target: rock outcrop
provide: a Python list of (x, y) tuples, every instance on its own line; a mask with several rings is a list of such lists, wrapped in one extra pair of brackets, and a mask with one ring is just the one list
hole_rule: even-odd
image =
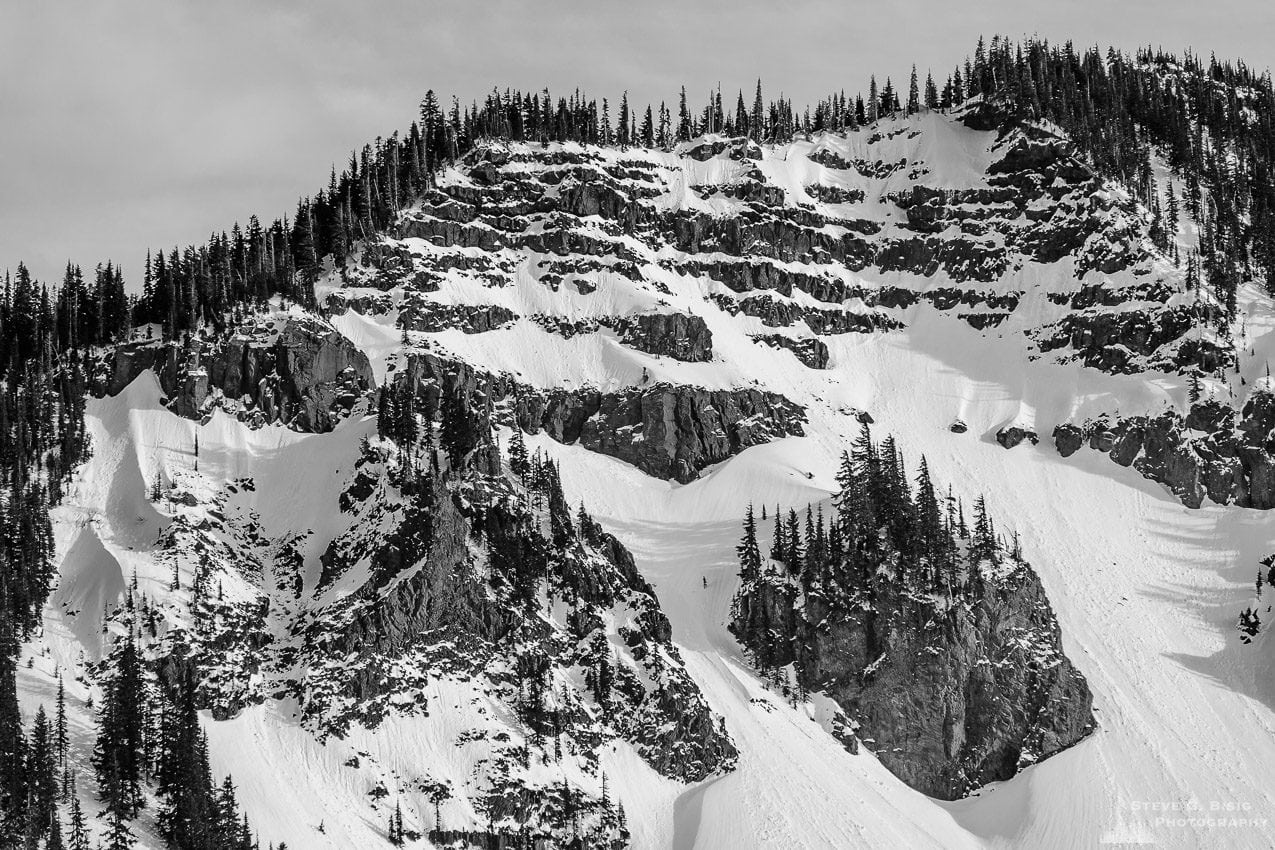
[(485, 333), (506, 326), (519, 318), (512, 310), (497, 304), (475, 305), (463, 305), (443, 304), (423, 299), (413, 299), (401, 305), (398, 326), (410, 331), (437, 332), (448, 330), (458, 330), (467, 334)]
[(221, 338), (193, 338), (188, 344), (149, 342), (123, 344), (110, 352), (98, 372), (97, 390), (109, 395), (115, 395), (145, 370), (154, 370), (174, 412), (190, 418), (199, 418), (212, 406), (221, 406), (256, 424), (278, 422), (305, 431), (329, 431), (363, 393), (375, 385), (368, 357), (329, 324), (308, 316), (265, 316)]
[[(504, 458), (478, 393), (464, 398), (433, 391), (414, 399), (415, 409), (383, 408), (377, 433), (362, 441), (338, 505), (350, 521), (324, 545), (316, 582), (295, 545), (311, 532), (269, 538), (251, 505), (252, 479), (229, 482), (211, 501), (186, 493), (168, 500), (173, 517), (159, 544), (171, 559), (197, 565), (195, 588), (233, 583), (235, 594), (194, 592), (191, 615), (198, 628), (171, 630), (151, 646), (161, 675), (171, 682), (193, 672), (200, 706), (222, 720), (269, 700), (288, 700), (301, 727), (323, 742), (403, 716), (428, 728), (433, 714), (456, 712), (466, 724), (457, 740), (454, 726), (434, 745), (468, 763), (473, 787), (451, 786), (450, 793), (490, 818), (452, 836), (482, 846), (512, 846), (516, 835), (538, 846), (568, 846), (572, 813), (590, 831), (592, 846), (627, 847), (627, 829), (604, 815), (594, 781), (602, 748), (622, 741), (656, 773), (678, 782), (698, 782), (733, 769), (737, 748), (683, 664), (654, 592), (623, 545), (579, 507), (568, 504), (555, 466), (540, 455)], [(381, 782), (420, 792), (431, 766), (421, 763), (407, 779), (381, 774)], [(547, 790), (538, 768), (551, 763), (563, 775)], [(439, 422), (437, 446), (419, 434)], [(553, 600), (554, 616), (544, 617), (545, 598)], [(268, 564), (274, 581), (257, 585)]]
[(777, 394), (754, 389), (708, 390), (690, 386), (661, 383), (606, 393), (595, 389), (541, 391), (521, 384), (508, 377), (480, 372), (467, 365), (428, 354), (411, 357), (396, 380), (408, 382), (416, 394), (432, 399), (442, 392), (455, 393), (476, 409), (491, 411), (500, 419), (499, 407), (506, 411), (507, 421), (530, 433), (545, 432), (560, 443), (578, 443), (586, 448), (625, 461), (656, 477), (689, 484), (704, 468), (724, 460), (749, 447), (781, 437), (802, 435), (806, 412), (799, 406)]
[(1111, 312), (1090, 310), (1069, 314), (1057, 323), (1038, 329), (1034, 335), (1041, 350), (1047, 352), (1068, 348), (1074, 352), (1074, 358), (1093, 368), (1116, 374), (1130, 374), (1153, 368), (1178, 370), (1196, 366), (1209, 373), (1230, 363), (1232, 355), (1214, 343), (1203, 340), (1183, 340), (1190, 330), (1215, 320), (1210, 308), (1198, 304), (1189, 306), (1147, 308)]
[(1018, 425), (1008, 425), (998, 430), (996, 437), (997, 442), (1006, 449), (1011, 449), (1023, 442), (1027, 441), (1034, 445), (1038, 444), (1039, 440), (1038, 436), (1034, 431)]
[(882, 763), (912, 787), (942, 799), (956, 799), (989, 782), (1008, 779), (1023, 768), (1082, 740), (1095, 726), (1088, 684), (1063, 652), (1059, 627), (1038, 576), (1023, 559), (1017, 540), (1003, 545), (981, 498), (974, 508), (972, 526), (944, 519), (937, 488), (923, 463), (912, 487), (892, 437), (874, 445), (866, 428), (840, 467), (832, 520), (825, 531), (825, 513), (807, 513), (804, 535), (795, 509), (784, 525), (780, 508), (769, 544), (763, 544), (750, 508), (738, 552), (741, 582), (732, 604), (730, 628), (764, 676), (786, 695), (820, 692), (833, 699), (847, 717), (824, 728), (853, 749), (855, 739), (876, 752)]
[(769, 334), (752, 337), (757, 341), (773, 348), (781, 348), (790, 351), (806, 366), (813, 369), (824, 369), (828, 367), (829, 359), (829, 351), (827, 345), (820, 339), (813, 337), (796, 338), (777, 334)]
[[(914, 788), (940, 799), (956, 799), (989, 782), (1008, 779), (1022, 768), (1076, 743), (1093, 730), (1092, 697), (1086, 682), (1062, 652), (1057, 624), (1040, 583), (1029, 567), (1022, 565), (996, 580), (995, 591), (970, 608), (958, 607), (939, 636), (905, 624), (908, 615), (921, 615), (914, 601), (889, 595), (876, 599), (876, 611), (902, 606), (906, 616), (891, 623), (869, 611), (835, 609), (812, 598), (796, 626), (796, 648), (790, 657), (811, 689), (826, 690), (859, 724), (858, 737), (890, 770)], [(762, 593), (755, 604), (769, 607), (772, 617), (793, 617), (791, 599)]]
[(693, 387), (659, 384), (639, 390), (602, 395), (596, 415), (585, 421), (579, 438), (582, 446), (625, 461), (657, 477), (689, 483), (706, 467), (724, 460), (742, 450), (782, 436), (801, 436), (805, 414), (798, 406), (773, 393), (750, 389), (711, 391)]
[[(940, 600), (901, 588), (894, 580), (878, 575), (869, 594), (831, 602), (827, 593), (803, 593), (795, 583), (773, 574), (745, 586), (737, 600), (732, 630), (769, 669), (794, 665), (801, 689), (830, 695), (857, 726), (856, 739), (876, 753), (881, 762), (910, 786), (939, 799), (954, 800), (987, 783), (1008, 779), (1021, 769), (1080, 741), (1095, 728), (1091, 693), (1084, 678), (1062, 652), (1059, 627), (1037, 576), (1026, 564), (1006, 557), (998, 566), (982, 565), (986, 592)], [(915, 566), (899, 564), (894, 570), (912, 570)]]
[(1134, 468), (1148, 478), (1164, 485), (1190, 507), (1200, 507), (1206, 498), (1218, 504), (1230, 504), (1261, 509), (1275, 508), (1275, 389), (1267, 380), (1253, 389), (1239, 413), (1221, 401), (1207, 400), (1193, 404), (1185, 415), (1167, 410), (1160, 415), (1093, 419), (1082, 424), (1064, 423), (1054, 429), (1054, 442), (1060, 454), (1068, 457), (1086, 444), (1092, 449), (1107, 454), (1114, 463)]
[(615, 320), (615, 328), (624, 344), (646, 353), (667, 356), (686, 362), (704, 362), (712, 359), (712, 335), (702, 317), (693, 314), (673, 313), (649, 313), (625, 317)]

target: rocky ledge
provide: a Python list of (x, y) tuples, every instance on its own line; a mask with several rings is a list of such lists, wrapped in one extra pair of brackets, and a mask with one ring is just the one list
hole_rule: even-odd
[(1059, 627), (1040, 581), (1014, 545), (1006, 550), (979, 500), (972, 529), (966, 528), (963, 509), (954, 509), (945, 517), (924, 466), (914, 494), (891, 442), (869, 448), (865, 438), (843, 464), (833, 520), (825, 531), (823, 514), (806, 515), (804, 536), (796, 511), (776, 527), (767, 558), (763, 558), (750, 512), (739, 549), (742, 581), (733, 605), (731, 628), (765, 676), (796, 700), (818, 691), (835, 700), (848, 718), (828, 731), (853, 750), (857, 740), (875, 752), (883, 764), (912, 787), (940, 799), (954, 800), (989, 782), (1008, 779), (1022, 769), (1080, 741), (1095, 728), (1091, 694), (1085, 680), (1063, 653)]
[(221, 406), (255, 425), (277, 422), (302, 431), (329, 431), (375, 383), (367, 356), (332, 326), (312, 316), (266, 315), (252, 319), (229, 334), (213, 338), (193, 338), (186, 342), (141, 342), (124, 344), (111, 350), (97, 367), (94, 384), (98, 392), (114, 396), (147, 369), (154, 370), (174, 412), (190, 418), (200, 418), (213, 406)]
[(558, 442), (573, 443), (626, 462), (655, 477), (689, 484), (704, 469), (748, 448), (784, 436), (803, 436), (804, 408), (777, 394), (750, 388), (711, 390), (691, 386), (660, 383), (609, 392), (592, 389), (544, 391), (520, 384), (508, 376), (481, 372), (466, 364), (427, 354), (412, 356), (394, 380), (410, 386), (412, 392), (424, 398), (441, 392), (453, 394), (474, 408), (489, 411), (500, 420), (530, 433), (545, 432)]
[(781, 348), (791, 351), (798, 360), (808, 367), (814, 369), (826, 369), (829, 362), (829, 351), (827, 345), (820, 339), (814, 337), (794, 338), (778, 334), (754, 335), (753, 340), (774, 348)]
[(668, 314), (650, 313), (620, 318), (615, 321), (615, 328), (624, 344), (646, 353), (669, 356), (675, 359), (688, 362), (704, 362), (712, 359), (712, 335), (703, 318), (696, 315), (677, 313)]
[(1053, 437), (1058, 451), (1066, 458), (1086, 445), (1105, 454), (1116, 464), (1133, 467), (1145, 476), (1166, 486), (1189, 507), (1200, 507), (1206, 497), (1218, 504), (1231, 504), (1260, 509), (1275, 508), (1275, 387), (1267, 378), (1253, 389), (1239, 413), (1219, 399), (1194, 402), (1184, 418), (1178, 411), (1167, 411), (1155, 416), (1138, 416), (1119, 419), (1103, 417), (1076, 424), (1068, 423), (1056, 426)]

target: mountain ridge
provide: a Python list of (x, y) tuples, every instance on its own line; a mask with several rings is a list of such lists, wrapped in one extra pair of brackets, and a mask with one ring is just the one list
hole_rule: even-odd
[[(1166, 214), (1157, 186), (1192, 195), (1166, 154), (1146, 159), (1152, 184), (1132, 188), (1100, 176), (1091, 143), (1032, 115), (1030, 91), (1006, 92), (998, 64), (1013, 60), (1006, 46), (982, 66), (993, 79), (983, 95), (951, 113), (921, 106), (785, 142), (715, 133), (661, 147), (479, 139), (430, 166), (419, 194), (390, 184), (388, 194), (364, 206), (357, 193), (399, 170), (352, 162), (343, 207), (327, 223), (303, 202), (304, 225), (251, 230), (149, 268), (147, 293), (135, 316), (152, 322), (131, 341), (106, 334), (87, 380), (101, 396), (87, 411), (94, 451), (55, 514), (61, 582), (18, 674), (23, 706), (46, 700), (63, 670), (78, 675), (71, 760), (87, 773), (94, 720), (86, 700), (116, 699), (121, 648), (136, 644), (148, 667), (143, 686), (208, 710), (206, 756), (242, 782), (239, 800), (270, 842), (826, 847), (847, 834), (867, 843), (939, 845), (1064, 841), (1068, 815), (1090, 811), (1086, 827), (1096, 835), (1180, 836), (1116, 804), (1157, 794), (1200, 793), (1177, 756), (1141, 754), (1151, 735), (1229, 706), (1246, 735), (1269, 726), (1269, 704), (1232, 701), (1255, 688), (1213, 628), (1234, 612), (1265, 537), (1224, 504), (1264, 506), (1269, 297), (1216, 266), (1238, 260), (1216, 249), (1217, 229), (1231, 226), (1204, 189), (1204, 226)], [(1042, 664), (1082, 670), (1092, 685), (1099, 731), (1072, 748), (1027, 746), (1011, 771), (979, 772), (935, 796), (975, 796), (943, 806), (913, 793), (880, 767), (916, 781), (906, 758), (853, 743), (861, 736), (853, 698), (797, 693), (766, 678), (726, 629), (739, 585), (736, 522), (748, 504), (806, 504), (833, 512), (835, 458), (866, 422), (879, 421), (968, 498), (983, 489), (999, 526), (1020, 535), (1038, 574), (1050, 658)], [(1246, 576), (1196, 571), (1201, 556), (1148, 542), (1173, 523), (1216, 546), (1234, 546)], [(1181, 612), (1157, 573), (1236, 603), (1228, 616), (1195, 612), (1185, 636), (1165, 632), (1168, 614)], [(1192, 647), (1213, 647), (1207, 676), (1181, 684), (1185, 708), (1162, 707)], [(170, 841), (170, 790), (132, 824), (146, 844)], [(837, 672), (846, 681), (879, 671), (903, 690), (917, 687), (887, 654)], [(1199, 773), (1237, 794), (1260, 795), (1249, 777), (1215, 764)], [(1174, 740), (1192, 757), (1237, 743), (1201, 732)], [(1036, 803), (1013, 815), (1024, 788), (1074, 795), (1052, 811)], [(68, 317), (65, 291), (50, 318), (58, 339), (87, 330)], [(836, 794), (844, 811), (826, 822), (808, 805), (821, 794)], [(781, 636), (796, 657), (821, 654), (809, 634)], [(269, 788), (283, 775), (311, 790), (277, 801)], [(1151, 658), (1141, 642), (1176, 648)]]

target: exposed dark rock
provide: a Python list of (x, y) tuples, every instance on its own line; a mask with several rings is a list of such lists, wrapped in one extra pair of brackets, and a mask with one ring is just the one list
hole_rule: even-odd
[(247, 403), (245, 413), (259, 414), (259, 422), (277, 421), (300, 430), (327, 431), (374, 382), (368, 358), (333, 327), (312, 317), (278, 318), (216, 340), (195, 339), (187, 348), (175, 343), (146, 343), (121, 345), (108, 356), (106, 379), (98, 385), (107, 394), (116, 394), (147, 368), (155, 371), (172, 410), (191, 419), (201, 417), (214, 389), (227, 401)]
[(701, 142), (687, 148), (683, 153), (692, 159), (699, 161), (706, 161), (727, 151), (731, 159), (759, 159), (763, 156), (759, 146), (745, 137), (740, 138), (712, 139)]
[[(732, 630), (746, 635), (748, 622), (786, 624), (776, 630), (796, 635), (790, 644), (770, 645), (771, 663), (779, 667), (794, 662), (807, 689), (825, 691), (859, 724), (858, 737), (894, 773), (912, 787), (939, 799), (954, 800), (989, 782), (1008, 779), (1024, 767), (1079, 742), (1093, 730), (1092, 696), (1085, 680), (1062, 652), (1058, 625), (1037, 576), (1026, 564), (1014, 564), (1010, 570), (990, 580), (993, 587), (973, 605), (957, 604), (948, 615), (936, 614), (919, 601), (878, 581), (872, 605), (828, 605), (819, 595), (807, 596), (802, 608), (795, 608), (792, 585), (765, 581), (743, 599)], [(942, 620), (943, 626), (921, 628), (921, 624)]]
[(629, 463), (654, 476), (688, 484), (706, 467), (724, 460), (745, 449), (784, 436), (801, 436), (806, 418), (803, 408), (776, 394), (753, 389), (711, 390), (663, 383), (608, 393), (593, 389), (541, 391), (519, 384), (509, 377), (480, 372), (463, 363), (446, 362), (431, 354), (412, 356), (396, 380), (410, 381), (416, 392), (433, 403), (442, 389), (460, 394), (474, 410), (494, 411), (498, 404), (507, 404), (512, 419), (524, 430), (535, 434), (543, 430), (559, 442), (574, 443)]
[(904, 327), (902, 323), (880, 311), (860, 312), (842, 309), (827, 309), (806, 307), (765, 294), (754, 294), (738, 300), (720, 293), (714, 295), (714, 301), (724, 310), (734, 315), (740, 313), (758, 318), (768, 327), (790, 327), (799, 319), (803, 320), (812, 332), (821, 335), (849, 333), (868, 333)]
[(1163, 484), (1189, 507), (1199, 507), (1206, 498), (1218, 504), (1231, 504), (1260, 509), (1275, 509), (1275, 394), (1265, 387), (1256, 387), (1237, 416), (1233, 408), (1215, 399), (1194, 403), (1185, 416), (1170, 410), (1155, 416), (1137, 416), (1113, 421), (1103, 418), (1076, 425), (1058, 426), (1054, 440), (1064, 428), (1068, 447), (1074, 442), (1073, 430), (1087, 438), (1091, 448), (1108, 453), (1113, 462), (1135, 468), (1146, 477)]
[(954, 433), (961, 434), (968, 432), (968, 425), (962, 420), (958, 418), (951, 423), (949, 430)]
[(1056, 448), (1062, 457), (1068, 457), (1080, 449), (1084, 442), (1084, 433), (1080, 428), (1072, 424), (1061, 424), (1055, 427), (1053, 434)]
[(1076, 351), (1076, 357), (1089, 366), (1111, 373), (1131, 373), (1158, 366), (1162, 368), (1182, 368), (1197, 366), (1209, 373), (1229, 363), (1230, 355), (1213, 346), (1183, 344), (1174, 352), (1168, 346), (1208, 319), (1208, 308), (1198, 305), (1182, 306), (1152, 310), (1139, 309), (1107, 312), (1081, 312), (1068, 314), (1058, 323), (1040, 328), (1034, 335), (1040, 349), (1046, 352), (1069, 346)]
[(380, 293), (373, 295), (362, 294), (354, 295), (346, 291), (338, 290), (330, 293), (327, 300), (326, 308), (329, 315), (341, 315), (351, 310), (362, 315), (384, 315), (393, 309), (394, 303), (388, 294)]
[(902, 323), (880, 312), (861, 313), (848, 310), (837, 310), (809, 308), (802, 311), (801, 316), (813, 332), (820, 335), (850, 333), (871, 333), (882, 330), (901, 328)]
[(794, 289), (805, 292), (820, 301), (839, 304), (851, 295), (848, 287), (842, 282), (833, 278), (792, 271), (768, 261), (751, 259), (707, 262), (688, 262), (677, 269), (685, 274), (705, 275), (724, 284), (737, 293), (745, 293), (755, 290), (773, 290), (790, 297)]
[(712, 335), (703, 319), (699, 315), (679, 313), (649, 313), (619, 318), (615, 323), (615, 327), (625, 345), (650, 354), (669, 356), (675, 359), (690, 362), (699, 362), (712, 360)]
[(1001, 428), (996, 435), (996, 441), (1006, 449), (1013, 448), (1026, 440), (1035, 446), (1039, 441), (1038, 435), (1034, 431), (1015, 425), (1010, 425)]
[(494, 304), (476, 305), (443, 304), (423, 299), (413, 299), (403, 303), (398, 320), (398, 325), (412, 331), (435, 332), (454, 329), (469, 334), (488, 332), (505, 326), (517, 320), (517, 314), (503, 306)]
[(826, 369), (829, 361), (829, 352), (826, 344), (821, 340), (809, 337), (799, 338), (790, 337), (779, 334), (755, 335), (753, 339), (774, 348), (782, 348), (790, 351), (806, 366), (813, 369)]
[[(843, 272), (867, 269), (930, 276), (942, 273), (959, 283), (999, 281), (1028, 262), (1047, 263), (1074, 258), (1079, 289), (1073, 293), (1048, 293), (1049, 300), (1083, 311), (1031, 332), (1041, 350), (1113, 373), (1198, 366), (1208, 372), (1229, 364), (1230, 354), (1209, 339), (1191, 339), (1190, 330), (1216, 318), (1196, 313), (1207, 308), (1168, 304), (1174, 288), (1161, 278), (1133, 284), (1085, 280), (1087, 272), (1151, 274), (1144, 223), (1117, 206), (1097, 175), (1066, 140), (985, 104), (960, 116), (978, 126), (990, 122), (999, 133), (985, 187), (911, 186), (881, 193), (880, 200), (897, 206), (896, 226), (884, 232), (880, 222), (851, 217), (847, 211), (797, 201), (751, 162), (761, 150), (749, 139), (711, 138), (678, 147), (690, 159), (730, 157), (742, 163), (726, 180), (690, 187), (704, 196), (732, 197), (732, 210), (722, 215), (695, 209), (667, 209), (653, 199), (672, 188), (666, 170), (642, 159), (614, 162), (595, 155), (544, 150), (497, 151), (499, 144), (477, 150), (464, 163), (474, 180), (434, 189), (396, 224), (394, 236), (421, 238), (448, 248), (537, 252), (569, 262), (591, 262), (637, 280), (652, 255), (633, 248), (632, 236), (657, 252), (667, 246), (692, 256), (656, 262), (679, 274), (705, 274), (741, 294), (763, 289), (789, 295), (798, 289), (827, 304), (853, 308), (815, 317), (797, 305), (743, 301), (739, 309), (779, 328), (805, 317), (818, 334), (894, 327), (889, 323), (864, 325), (858, 297), (869, 307), (905, 307), (926, 300), (942, 311), (965, 305), (957, 317), (980, 331), (999, 326), (1016, 308), (1021, 293), (982, 292), (968, 285), (868, 287), (848, 284)], [(923, 162), (850, 160), (829, 146), (810, 152), (811, 161), (880, 181), (901, 172), (914, 178), (927, 169)], [(432, 252), (416, 261), (427, 284), (435, 286), (446, 266), (474, 261), (461, 252)], [(809, 196), (835, 204), (861, 201), (862, 189), (847, 190), (835, 179), (810, 183)], [(539, 279), (554, 290), (568, 279), (582, 292), (596, 286), (589, 274), (542, 268)], [(385, 286), (407, 276), (402, 246), (385, 248)], [(514, 279), (513, 267), (488, 272), (494, 285), (506, 285)], [(651, 347), (668, 349), (667, 339)]]
[(587, 448), (624, 460), (655, 476), (689, 484), (703, 468), (729, 458), (745, 448), (783, 436), (803, 434), (804, 410), (776, 394), (753, 390), (711, 390), (662, 384), (634, 392), (604, 394), (597, 414), (585, 422), (579, 442)]
[(977, 330), (986, 330), (987, 328), (999, 326), (1003, 321), (1009, 317), (1009, 313), (984, 312), (986, 313), (965, 313), (959, 314), (959, 318), (965, 321), (972, 327)]

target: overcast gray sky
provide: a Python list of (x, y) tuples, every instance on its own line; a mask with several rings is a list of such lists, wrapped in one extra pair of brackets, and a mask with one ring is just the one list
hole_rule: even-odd
[(1261, 70), (1275, 63), (1275, 4), (1240, 0), (1108, 0), (820, 0), (816, 2), (659, 0), (655, 2), (466, 0), (255, 2), (0, 1), (0, 269), (24, 260), (40, 278), (56, 279), (68, 258), (86, 266), (114, 258), (135, 283), (146, 249), (200, 241), (255, 212), (266, 220), (291, 211), (298, 197), (324, 186), (332, 162), (344, 162), (351, 149), (409, 123), (425, 88), (474, 100), (495, 86), (565, 92), (578, 86), (594, 96), (616, 98), (626, 88), (635, 104), (674, 102), (681, 84), (694, 96), (720, 81), (724, 90), (749, 89), (760, 75), (768, 94), (785, 90), (801, 104), (833, 89), (862, 90), (870, 73), (905, 80), (912, 62), (941, 74), (972, 50), (979, 33), (1032, 34), (1130, 49), (1147, 44), (1241, 58)]

